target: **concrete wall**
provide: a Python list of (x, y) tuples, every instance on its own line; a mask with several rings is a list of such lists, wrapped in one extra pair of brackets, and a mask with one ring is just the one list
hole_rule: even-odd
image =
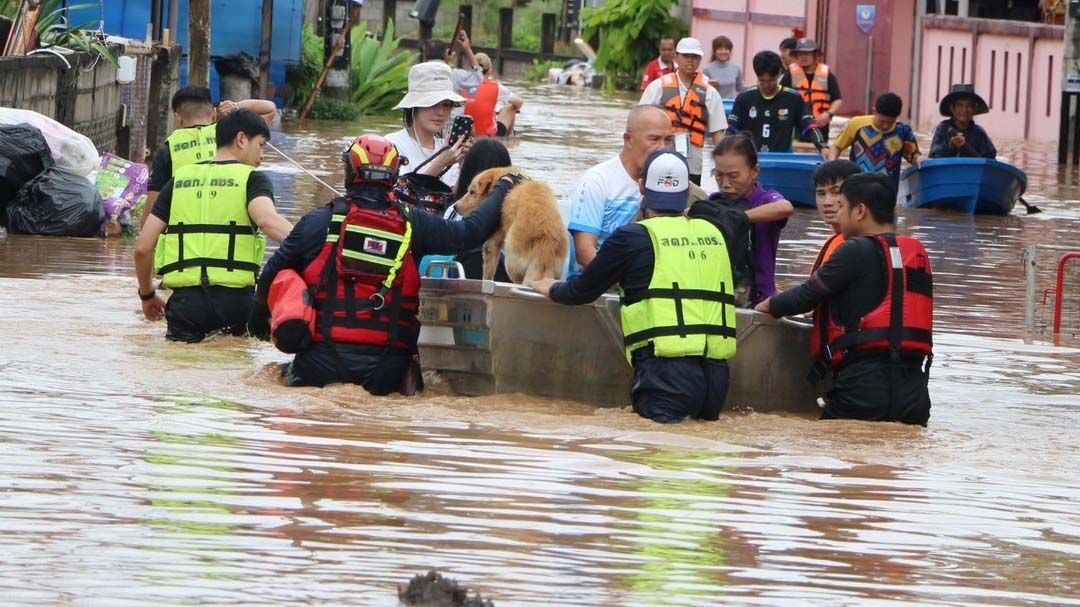
[(734, 42), (734, 60), (743, 67), (744, 81), (749, 85), (756, 81), (752, 68), (752, 57), (761, 50), (778, 51), (780, 40), (792, 36), (792, 28), (800, 28), (813, 37), (817, 3), (813, 0), (694, 0), (690, 34), (700, 40), (708, 53), (711, 49), (711, 42), (714, 37), (724, 34)]
[(101, 151), (115, 151), (117, 147), (117, 135), (119, 112), (121, 105), (121, 87), (116, 81), (116, 69), (106, 61), (95, 61), (90, 55), (81, 53), (67, 57), (70, 68), (60, 58), (49, 56), (17, 57), (0, 59), (0, 106), (32, 110), (52, 118), (89, 137)]
[(940, 121), (939, 102), (955, 83), (973, 83), (990, 106), (990, 113), (977, 119), (993, 137), (1024, 138), (1040, 141), (1056, 140), (1058, 133), (1060, 79), (1064, 34), (1064, 27), (1031, 23), (935, 16), (922, 17), (921, 79), (916, 125), (921, 130), (929, 130)]

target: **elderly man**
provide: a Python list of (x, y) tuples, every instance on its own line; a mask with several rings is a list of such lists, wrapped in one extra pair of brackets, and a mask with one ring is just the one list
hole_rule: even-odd
[(712, 144), (718, 143), (728, 126), (720, 93), (710, 85), (708, 79), (700, 70), (704, 52), (699, 41), (693, 38), (682, 38), (676, 47), (676, 72), (664, 76), (650, 84), (643, 93), (639, 103), (643, 105), (660, 105), (666, 110), (675, 132), (674, 147), (688, 159), (691, 183), (700, 186), (706, 138), (711, 135)]

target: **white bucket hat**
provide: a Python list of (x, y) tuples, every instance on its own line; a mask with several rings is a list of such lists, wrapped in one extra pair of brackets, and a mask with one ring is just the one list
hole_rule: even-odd
[(451, 67), (442, 61), (430, 61), (412, 66), (409, 71), (408, 92), (393, 109), (425, 108), (437, 105), (443, 101), (450, 101), (456, 104), (465, 103), (465, 98), (455, 92), (452, 79)]

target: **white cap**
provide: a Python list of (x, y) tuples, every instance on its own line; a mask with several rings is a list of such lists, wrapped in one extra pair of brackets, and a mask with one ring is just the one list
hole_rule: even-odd
[(669, 149), (652, 152), (646, 161), (644, 171), (645, 194), (642, 205), (653, 210), (675, 212), (682, 212), (688, 204), (689, 186), (689, 173), (687, 161), (681, 154)]
[(465, 103), (465, 98), (455, 92), (452, 78), (451, 67), (442, 61), (430, 61), (412, 66), (409, 71), (408, 78), (408, 92), (393, 109), (425, 108), (435, 106), (444, 101), (450, 101), (456, 104)]
[(678, 54), (688, 54), (697, 55), (701, 57), (705, 56), (701, 43), (697, 39), (688, 37), (680, 40), (677, 45), (676, 52)]

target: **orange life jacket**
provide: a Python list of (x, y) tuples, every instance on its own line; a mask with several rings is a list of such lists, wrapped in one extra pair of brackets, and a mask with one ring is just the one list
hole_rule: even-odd
[(411, 352), (415, 349), (420, 326), (417, 318), (420, 277), (411, 249), (411, 230), (406, 213), (393, 199), (385, 209), (363, 209), (343, 197), (331, 202), (333, 213), (325, 245), (319, 255), (302, 273), (304, 281), (314, 294), (316, 314), (314, 341), (382, 347), (391, 350)]
[(880, 304), (862, 318), (856, 331), (848, 331), (836, 321), (827, 302), (818, 306), (814, 315), (814, 337), (811, 342), (811, 353), (813, 357), (831, 365), (834, 370), (838, 369), (848, 352), (873, 350), (888, 351), (895, 353), (932, 355), (932, 325), (933, 319), (932, 272), (928, 254), (918, 239), (887, 234), (870, 237), (881, 246), (885, 262), (886, 292)]
[(661, 77), (662, 94), (659, 104), (666, 109), (676, 133), (685, 132), (690, 133), (690, 143), (694, 146), (700, 148), (704, 146), (708, 125), (709, 115), (706, 103), (706, 96), (709, 85), (707, 80), (703, 74), (697, 74), (693, 83), (687, 92), (686, 97), (681, 99), (679, 77), (677, 73), (670, 73)]
[(825, 264), (828, 260), (846, 241), (843, 235), (838, 232), (829, 237), (822, 247), (812, 267), (811, 274), (817, 271), (821, 266)]
[(310, 347), (315, 333), (315, 323), (316, 313), (311, 292), (304, 280), (294, 269), (284, 269), (275, 276), (269, 291), (267, 302), (271, 315), (271, 335), (274, 345), (284, 353), (297, 353)]
[(499, 85), (495, 80), (485, 79), (479, 86), (466, 92), (467, 103), (464, 108), (465, 114), (474, 118), (474, 136), (481, 137), (485, 136), (492, 137), (497, 134), (496, 110), (498, 101)]
[(815, 118), (829, 110), (832, 101), (829, 91), (828, 83), (829, 77), (829, 68), (826, 64), (819, 62), (816, 68), (812, 79), (808, 79), (802, 67), (796, 63), (792, 63), (789, 67), (793, 89), (798, 91), (806, 103), (810, 104), (812, 113)]

